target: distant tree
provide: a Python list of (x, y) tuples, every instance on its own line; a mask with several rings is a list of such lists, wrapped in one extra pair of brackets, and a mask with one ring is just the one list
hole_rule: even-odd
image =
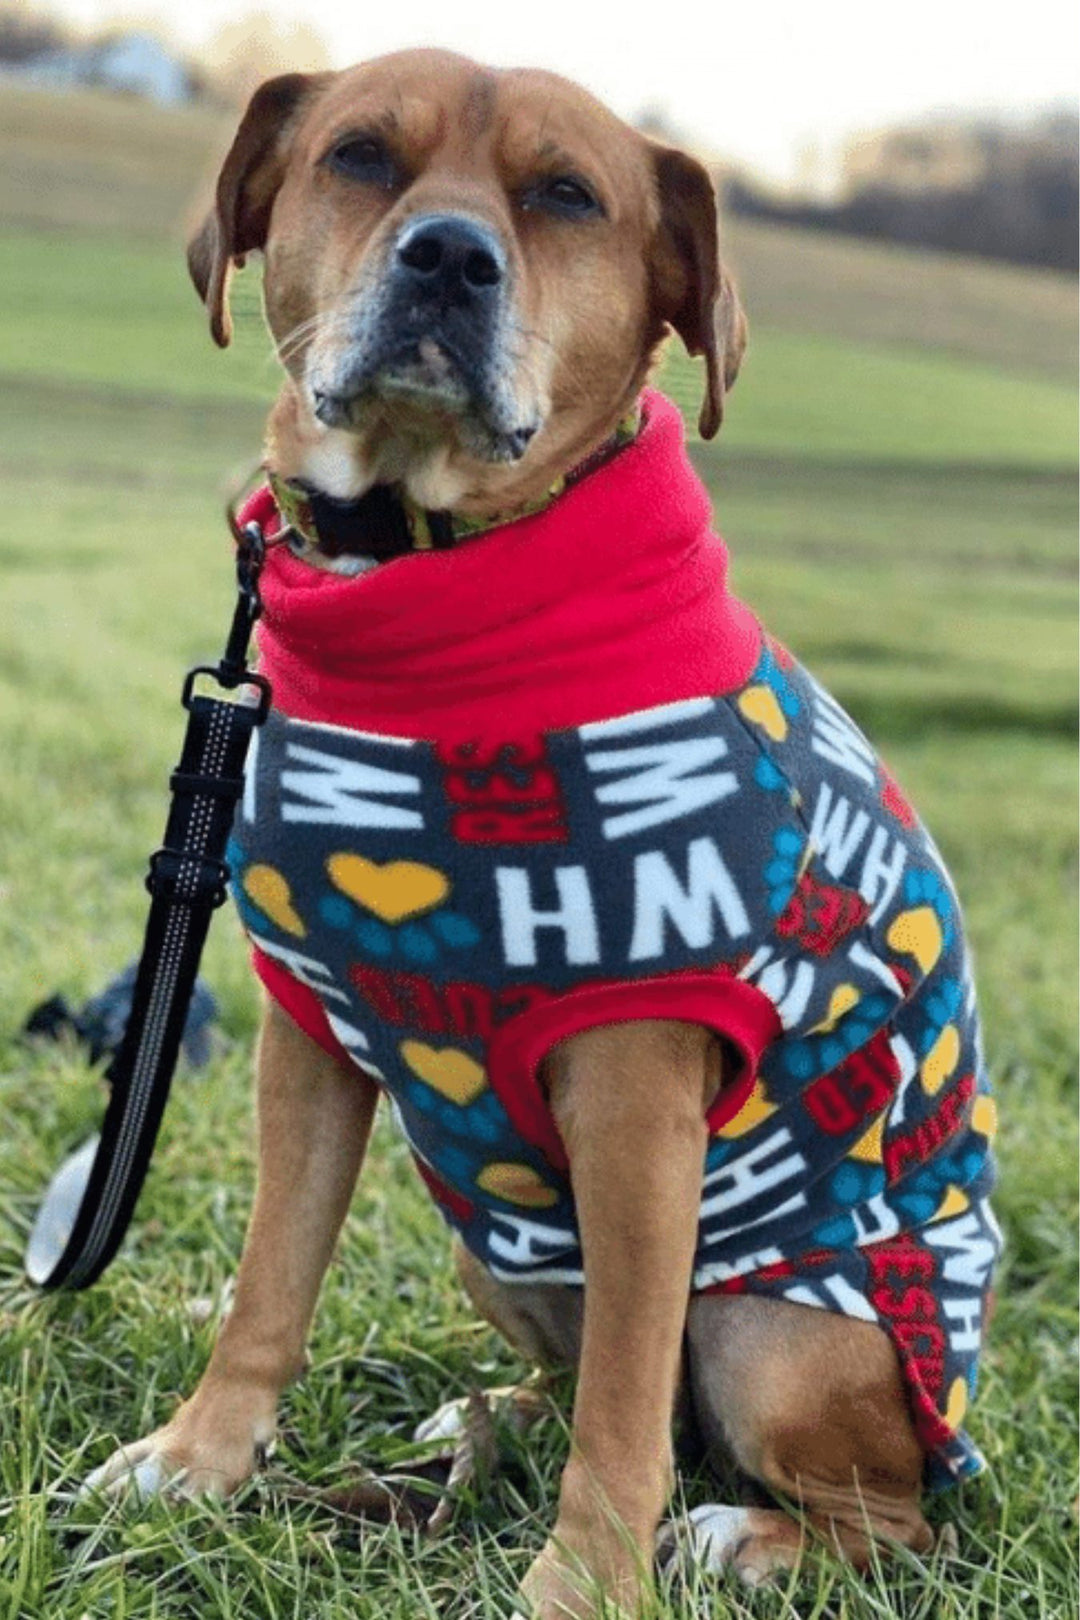
[(315, 29), (306, 23), (284, 24), (264, 13), (252, 13), (223, 26), (199, 54), (197, 70), (215, 98), (231, 102), (245, 102), (265, 78), (291, 71), (321, 71), (331, 65), (325, 43)]
[(802, 198), (775, 200), (743, 178), (727, 185), (728, 206), (737, 213), (1067, 270), (1078, 267), (1078, 120), (1074, 114), (1056, 111), (1021, 126), (1000, 120), (950, 121), (885, 131), (852, 143), (844, 165), (845, 189), (841, 200), (830, 205)]
[(69, 43), (67, 34), (53, 18), (29, 10), (9, 6), (0, 8), (0, 62), (19, 65), (29, 62), (35, 58), (64, 48)]

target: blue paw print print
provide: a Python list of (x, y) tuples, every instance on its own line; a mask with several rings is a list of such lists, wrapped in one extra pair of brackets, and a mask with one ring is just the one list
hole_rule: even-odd
[(809, 1036), (791, 1043), (784, 1055), (785, 1066), (796, 1079), (807, 1080), (834, 1069), (852, 1053), (865, 1045), (890, 1015), (895, 1003), (885, 992), (866, 995), (826, 1033)]
[(989, 1155), (989, 1147), (985, 1138), (975, 1138), (970, 1144), (952, 1154), (942, 1165), (947, 1181), (961, 1188), (966, 1188), (976, 1181), (983, 1170)]
[(813, 1231), (814, 1241), (826, 1247), (835, 1248), (847, 1247), (854, 1243), (858, 1235), (854, 1220), (847, 1211), (871, 1199), (884, 1191), (886, 1183), (885, 1169), (880, 1165), (847, 1159), (837, 1166), (830, 1177), (829, 1188), (835, 1203), (845, 1206), (844, 1211), (819, 1224)]
[(472, 948), (480, 941), (480, 931), (473, 922), (461, 914), (443, 909), (422, 919), (390, 925), (373, 916), (359, 914), (353, 904), (341, 894), (326, 894), (318, 903), (318, 914), (326, 926), (343, 931), (351, 931), (356, 941), (367, 954), (380, 960), (402, 957), (413, 966), (431, 966), (437, 962), (445, 950), (455, 951)]
[(258, 927), (263, 925), (262, 916), (243, 892), (240, 882), (240, 875), (248, 860), (241, 844), (231, 835), (227, 844), (225, 857), (230, 873), (231, 894), (242, 921), (248, 927)]
[(436, 1137), (424, 1151), (440, 1176), (452, 1186), (464, 1186), (470, 1184), (476, 1172), (477, 1164), (474, 1156), (458, 1145)]
[(830, 1190), (837, 1203), (849, 1207), (865, 1202), (884, 1191), (886, 1180), (884, 1166), (848, 1158), (836, 1167), (831, 1177)]
[(924, 1011), (926, 1015), (926, 1022), (917, 1039), (918, 1055), (922, 1057), (931, 1050), (941, 1031), (960, 1011), (963, 998), (962, 986), (958, 980), (945, 977), (924, 999)]
[(784, 773), (779, 769), (767, 754), (761, 753), (758, 758), (754, 772), (754, 779), (757, 786), (767, 792), (777, 792), (785, 795), (793, 807), (798, 807), (801, 803), (801, 797)]
[(785, 675), (770, 647), (766, 644), (751, 681), (767, 684), (776, 697), (782, 712), (789, 720), (798, 716), (801, 711), (801, 701)]
[(728, 1140), (720, 1138), (712, 1138), (708, 1146), (705, 1164), (705, 1170), (706, 1174), (720, 1167), (733, 1153), (737, 1144), (734, 1140)]
[(941, 1203), (949, 1178), (947, 1174), (942, 1174), (942, 1165), (934, 1164), (926, 1166), (905, 1180), (894, 1193), (891, 1200), (895, 1207), (916, 1226), (927, 1222)]
[(905, 903), (910, 906), (927, 905), (932, 907), (941, 925), (944, 947), (948, 948), (953, 941), (955, 931), (953, 902), (951, 894), (937, 871), (929, 868), (912, 868), (905, 874), (903, 892)]
[(858, 1234), (854, 1221), (849, 1214), (843, 1214), (819, 1224), (813, 1231), (812, 1236), (815, 1244), (828, 1248), (845, 1248), (853, 1246)]
[(764, 876), (769, 892), (768, 903), (770, 911), (775, 915), (782, 913), (796, 886), (805, 846), (805, 839), (795, 828), (782, 827), (773, 836), (773, 855), (765, 869)]
[(932, 1161), (901, 1181), (892, 1197), (892, 1203), (915, 1223), (924, 1223), (930, 1219), (940, 1204), (950, 1184), (965, 1189), (978, 1178), (986, 1163), (988, 1148), (985, 1141), (974, 1140), (957, 1151)]
[(508, 1118), (496, 1095), (490, 1091), (485, 1091), (469, 1105), (461, 1105), (441, 1096), (437, 1091), (420, 1081), (409, 1081), (403, 1089), (404, 1100), (417, 1112), (432, 1120), (442, 1132), (490, 1147), (508, 1131)]
[(754, 774), (756, 784), (766, 791), (782, 791), (787, 785), (787, 781), (784, 775), (767, 755), (762, 754), (757, 761)]

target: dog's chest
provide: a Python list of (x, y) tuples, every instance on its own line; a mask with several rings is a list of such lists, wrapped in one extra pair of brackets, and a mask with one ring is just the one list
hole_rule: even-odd
[(435, 745), (273, 717), (258, 741), (257, 758), (236, 830), (240, 906), (253, 932), (308, 958), (323, 997), (359, 996), (378, 1021), (391, 1003), (372, 987), (407, 976), (430, 1007), (444, 1005), (444, 1033), (470, 1034), (453, 1009), (464, 998), (485, 1029), (537, 999), (597, 980), (634, 979), (682, 969), (723, 968), (737, 973), (771, 929), (779, 883), (766, 877), (792, 821), (796, 789), (780, 775), (768, 777), (754, 727), (728, 699), (702, 698), (559, 732)]
[(514, 734), (441, 746), (272, 716), (261, 736), (231, 849), (237, 903), (256, 948), (317, 1001), (337, 1045), (383, 1084), (441, 1210), (501, 1275), (578, 1278), (576, 1222), (564, 1157), (537, 1079), (538, 1062), (556, 1039), (592, 1024), (660, 1015), (704, 1023), (729, 1043), (732, 1100), (710, 1122), (695, 1286), (731, 1275), (753, 1257), (884, 1237), (933, 1216), (953, 1186), (984, 1177), (987, 1131), (970, 1129), (982, 1077), (973, 994), (954, 898), (935, 850), (894, 783), (842, 709), (778, 649), (767, 645), (750, 679), (737, 690), (546, 734)]

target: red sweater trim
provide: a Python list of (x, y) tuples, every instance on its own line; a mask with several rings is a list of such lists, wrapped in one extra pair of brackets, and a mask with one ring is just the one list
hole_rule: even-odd
[[(718, 970), (680, 972), (624, 983), (588, 984), (516, 1015), (492, 1033), (487, 1048), (488, 1079), (518, 1133), (561, 1171), (569, 1167), (566, 1152), (542, 1088), (539, 1069), (555, 1044), (592, 1027), (650, 1019), (672, 1019), (709, 1027), (733, 1048), (739, 1061), (735, 1074), (725, 1081), (705, 1117), (711, 1135), (736, 1115), (753, 1089), (761, 1056), (782, 1031), (774, 1004), (758, 988)], [(255, 946), (253, 964), (262, 983), (303, 1032), (346, 1067), (357, 1062), (336, 1038), (316, 994)]]
[[(762, 633), (752, 613), (727, 591), (727, 548), (710, 529), (710, 501), (686, 454), (681, 417), (671, 402), (650, 389), (643, 397), (643, 425), (637, 440), (542, 511), (462, 543), (450, 551), (406, 555), (349, 579), (313, 567), (281, 547), (270, 549), (261, 581), (265, 615), (259, 629), (260, 667), (273, 683), (275, 706), (293, 718), (440, 742), (567, 728), (676, 700), (727, 693), (746, 681), (758, 657)], [(259, 521), (272, 537), (280, 521), (268, 489), (247, 501), (239, 521)]]
[(725, 1081), (705, 1117), (711, 1135), (736, 1115), (753, 1089), (761, 1056), (781, 1030), (775, 1006), (759, 989), (720, 970), (679, 972), (626, 982), (586, 985), (519, 1013), (492, 1033), (488, 1047), (488, 1078), (518, 1133), (560, 1170), (568, 1167), (567, 1155), (541, 1085), (539, 1069), (554, 1045), (586, 1030), (612, 1024), (654, 1019), (670, 1019), (709, 1027), (733, 1047), (739, 1060), (735, 1074)]
[(323, 1006), (313, 991), (257, 946), (253, 946), (251, 953), (254, 970), (268, 993), (282, 1008), (299, 1028), (332, 1057), (347, 1066), (354, 1066), (355, 1060), (333, 1033)]

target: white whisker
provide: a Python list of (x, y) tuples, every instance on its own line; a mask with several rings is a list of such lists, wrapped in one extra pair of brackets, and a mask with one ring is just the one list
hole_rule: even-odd
[(311, 339), (317, 336), (334, 334), (347, 329), (353, 314), (343, 301), (297, 324), (275, 346), (278, 359), (284, 364), (290, 359)]

